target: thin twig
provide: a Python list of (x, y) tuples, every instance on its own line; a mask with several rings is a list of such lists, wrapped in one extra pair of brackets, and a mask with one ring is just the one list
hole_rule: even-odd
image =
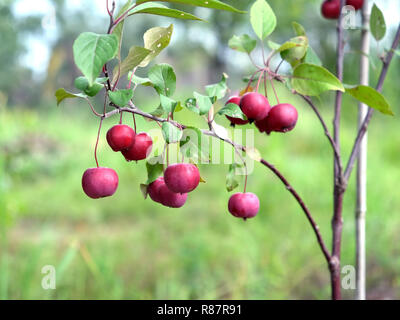
[[(349, 179), (356, 159), (358, 155), (360, 146), (363, 138), (366, 132), (374, 111), (374, 109), (370, 108), (362, 125), (359, 130), (348, 162), (344, 173), (344, 177), (347, 181)], [(383, 84), (386, 78), (389, 66), (392, 60), (394, 53), (396, 49), (399, 45), (400, 39), (400, 24), (399, 26), (396, 35), (392, 44), (391, 49), (388, 53), (384, 61), (382, 69), (376, 89), (379, 93), (382, 90)]]

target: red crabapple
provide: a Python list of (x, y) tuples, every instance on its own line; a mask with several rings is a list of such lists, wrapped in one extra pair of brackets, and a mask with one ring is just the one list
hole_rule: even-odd
[(246, 192), (248, 193), (236, 193), (231, 196), (228, 203), (228, 207), (229, 211), (232, 215), (236, 217), (245, 219), (255, 217), (259, 211), (260, 203), (258, 197), (253, 193)]
[(152, 200), (156, 202), (161, 203), (161, 201), (159, 191), (161, 186), (165, 185), (164, 178), (162, 177), (158, 177), (154, 182), (150, 183), (147, 190), (149, 195)]
[(255, 92), (250, 92), (243, 95), (240, 101), (240, 106), (242, 111), (248, 118), (250, 123), (254, 121), (261, 120), (267, 116), (271, 108), (267, 98), (263, 95), (259, 93)]
[(124, 150), (122, 150), (122, 153), (127, 161), (131, 161), (135, 160), (136, 161), (145, 159), (151, 153), (153, 142), (151, 138), (147, 133), (143, 132), (142, 133), (136, 134), (133, 145), (128, 149)]
[(295, 126), (297, 122), (298, 118), (298, 113), (295, 107), (290, 104), (284, 103), (283, 104), (279, 104), (273, 107), (270, 112), (266, 119), (265, 128), (266, 133), (268, 134), (272, 131), (278, 132), (282, 132), (284, 133), (292, 130)]
[(364, 4), (364, 0), (347, 0), (346, 3), (346, 5), (349, 5), (354, 7), (356, 11), (357, 10), (358, 10), (362, 8)]
[(168, 188), (166, 184), (161, 184), (158, 191), (160, 202), (165, 206), (172, 208), (178, 208), (182, 207), (185, 203), (187, 199), (187, 193), (175, 193)]
[(133, 145), (135, 137), (135, 133), (134, 131), (130, 126), (126, 125), (118, 124), (119, 125), (115, 125), (108, 130), (106, 137), (108, 144), (109, 144), (113, 151), (121, 151), (129, 148)]
[(84, 191), (89, 197), (94, 199), (106, 197), (110, 196), (114, 194), (118, 186), (118, 176), (116, 172), (112, 169), (103, 167), (98, 167), (94, 168), (90, 168), (85, 171), (82, 177), (82, 187)]
[(193, 191), (198, 185), (200, 181), (200, 174), (198, 169), (195, 165), (187, 163), (176, 163), (168, 166), (164, 173), (164, 179), (165, 183), (170, 190), (176, 193), (187, 193)]
[(322, 5), (321, 10), (323, 16), (328, 19), (338, 19), (340, 15), (340, 0), (325, 0)]

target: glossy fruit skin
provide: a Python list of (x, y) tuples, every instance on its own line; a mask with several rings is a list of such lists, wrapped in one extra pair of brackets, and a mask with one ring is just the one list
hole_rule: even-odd
[(256, 121), (265, 118), (268, 114), (271, 108), (268, 99), (263, 95), (259, 93), (255, 92), (250, 92), (243, 95), (240, 101), (240, 105), (242, 112), (246, 115), (250, 122)]
[(146, 159), (149, 154), (151, 153), (153, 142), (151, 138), (147, 133), (143, 132), (142, 133), (136, 134), (133, 145), (128, 149), (124, 150), (122, 150), (122, 153), (127, 161), (137, 161), (141, 160)]
[(327, 19), (338, 19), (340, 15), (340, 0), (325, 0), (322, 5), (321, 8), (321, 12), (323, 16)]
[(228, 203), (228, 209), (231, 214), (236, 217), (245, 219), (252, 218), (256, 216), (259, 210), (260, 204), (258, 197), (253, 193), (246, 192), (248, 193), (236, 193), (231, 196)]
[[(244, 125), (248, 123), (249, 121), (238, 118), (234, 118), (226, 115), (226, 118), (231, 122), (231, 126), (240, 125)], [(239, 96), (233, 96), (226, 102), (225, 106), (226, 105), (230, 103), (233, 103), (239, 106), (240, 104), (241, 97)]]
[(186, 202), (187, 198), (187, 193), (175, 193), (170, 190), (166, 185), (164, 182), (159, 188), (158, 194), (159, 194), (160, 203), (165, 206), (167, 207), (174, 208), (179, 208), (183, 206)]
[(118, 186), (118, 181), (119, 181), (117, 173), (113, 169), (109, 168), (101, 167), (95, 168), (90, 168), (85, 171), (82, 177), (82, 187), (86, 195), (94, 199), (102, 198), (110, 196), (114, 194)]
[(158, 203), (161, 203), (161, 200), (159, 192), (161, 186), (165, 185), (164, 179), (163, 177), (159, 177), (153, 182), (149, 184), (147, 191), (149, 195), (152, 200)]
[(282, 132), (284, 133), (293, 130), (297, 122), (298, 118), (298, 113), (295, 107), (290, 104), (285, 103), (283, 104), (279, 104), (273, 107), (270, 112), (266, 119), (265, 132), (268, 134), (273, 131), (278, 132)]
[(364, 4), (364, 0), (347, 0), (346, 3), (346, 5), (350, 5), (354, 7), (356, 9), (354, 10), (358, 10), (362, 8)]
[(172, 164), (168, 166), (164, 173), (164, 180), (166, 185), (172, 192), (179, 193), (187, 193), (193, 191), (198, 185), (200, 181), (200, 174), (198, 169), (195, 165), (187, 163), (179, 163), (175, 164)]
[(129, 126), (120, 124), (116, 125), (115, 125), (108, 130), (106, 137), (108, 143), (112, 149), (115, 152), (124, 150), (129, 148), (133, 145), (135, 138), (135, 133), (133, 129)]
[(268, 116), (264, 118), (264, 119), (256, 121), (255, 124), (258, 129), (261, 133), (266, 132), (270, 132), (270, 130), (268, 128), (268, 124), (267, 120)]

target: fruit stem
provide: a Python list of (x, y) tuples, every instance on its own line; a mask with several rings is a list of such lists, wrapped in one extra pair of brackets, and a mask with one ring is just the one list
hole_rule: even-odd
[(256, 92), (258, 92), (260, 84), (263, 74), (263, 72), (261, 72), (259, 77), (258, 80), (256, 88)]
[(264, 94), (266, 98), (268, 98), (267, 85), (267, 79), (266, 81), (267, 72), (265, 71), (263, 72), (264, 84), (264, 89), (265, 93)]
[(123, 112), (124, 111), (121, 111), (120, 116), (119, 124), (122, 124)]
[(100, 133), (101, 131), (102, 123), (104, 118), (102, 117), (101, 117), (98, 131), (95, 147), (94, 154), (96, 165), (98, 169), (99, 165), (97, 155), (97, 151), (99, 140)]
[(278, 96), (274, 86), (273, 81), (271, 77), (269, 77), (269, 78), (271, 85), (272, 88), (276, 99), (278, 104), (280, 104)]
[(137, 132), (137, 128), (136, 123), (135, 115), (136, 114), (132, 113), (133, 117), (134, 127), (135, 134)]
[(247, 167), (245, 164), (246, 175), (245, 176), (244, 189), (244, 193), (246, 193), (247, 184), (248, 176), (247, 171)]

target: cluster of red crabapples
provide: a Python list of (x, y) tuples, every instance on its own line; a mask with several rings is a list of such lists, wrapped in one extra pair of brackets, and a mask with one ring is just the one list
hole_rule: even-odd
[[(325, 18), (330, 19), (338, 19), (340, 15), (340, 9), (341, 1), (339, 0), (326, 0), (322, 3), (321, 10), (322, 14)], [(355, 10), (358, 10), (362, 8), (364, 3), (364, 0), (346, 0), (346, 5), (353, 6)]]
[[(226, 104), (232, 103), (238, 105), (248, 120), (227, 116), (232, 126), (239, 125), (243, 125), (254, 122), (256, 126), (261, 133), (281, 132), (284, 133), (292, 130), (296, 125), (298, 118), (298, 113), (295, 107), (290, 104), (284, 103), (280, 103), (275, 106), (271, 107), (267, 97), (257, 92), (249, 92), (241, 96), (234, 96), (229, 99)], [(259, 199), (255, 194), (248, 192), (236, 193), (229, 198), (228, 209), (233, 216), (246, 219), (254, 217), (258, 213), (259, 207)]]
[[(246, 120), (227, 116), (232, 125), (242, 125), (254, 122), (260, 132), (286, 132), (291, 130), (295, 127), (298, 117), (297, 109), (289, 104), (281, 104), (271, 107), (266, 97), (256, 92), (249, 92), (241, 96), (234, 96), (229, 99), (226, 104), (231, 103), (237, 104), (246, 116)], [(163, 175), (148, 185), (147, 192), (152, 200), (169, 208), (181, 208), (186, 202), (188, 193), (196, 189), (200, 181), (200, 174), (196, 165), (188, 163), (175, 163), (167, 166)], [(137, 161), (146, 159), (152, 150), (152, 139), (146, 132), (136, 134), (132, 127), (120, 123), (110, 128), (107, 133), (106, 138), (109, 145), (113, 151), (122, 153), (127, 161)], [(82, 187), (85, 193), (91, 198), (96, 199), (110, 196), (114, 194), (118, 186), (118, 176), (114, 169), (101, 167), (87, 169), (84, 173), (82, 179)], [(228, 209), (233, 216), (244, 219), (251, 218), (257, 215), (260, 205), (258, 197), (253, 193), (243, 191), (243, 193), (236, 193), (229, 198)]]
[[(168, 207), (175, 208), (179, 208), (183, 206), (187, 199), (187, 194), (195, 189), (198, 185), (200, 181), (200, 174), (198, 169), (195, 165), (187, 163), (179, 163), (169, 165), (164, 172), (164, 176), (158, 178), (148, 186), (147, 192), (152, 200)], [(137, 134), (130, 126), (122, 124), (117, 124), (108, 130), (106, 137), (109, 145), (114, 152), (121, 152), (127, 161), (137, 161), (146, 159), (151, 152), (153, 143), (152, 139), (148, 134), (143, 132)], [(118, 176), (114, 169), (101, 167), (87, 169), (84, 173), (82, 179), (82, 187), (85, 193), (91, 198), (96, 199), (111, 196), (114, 194), (118, 186)]]

